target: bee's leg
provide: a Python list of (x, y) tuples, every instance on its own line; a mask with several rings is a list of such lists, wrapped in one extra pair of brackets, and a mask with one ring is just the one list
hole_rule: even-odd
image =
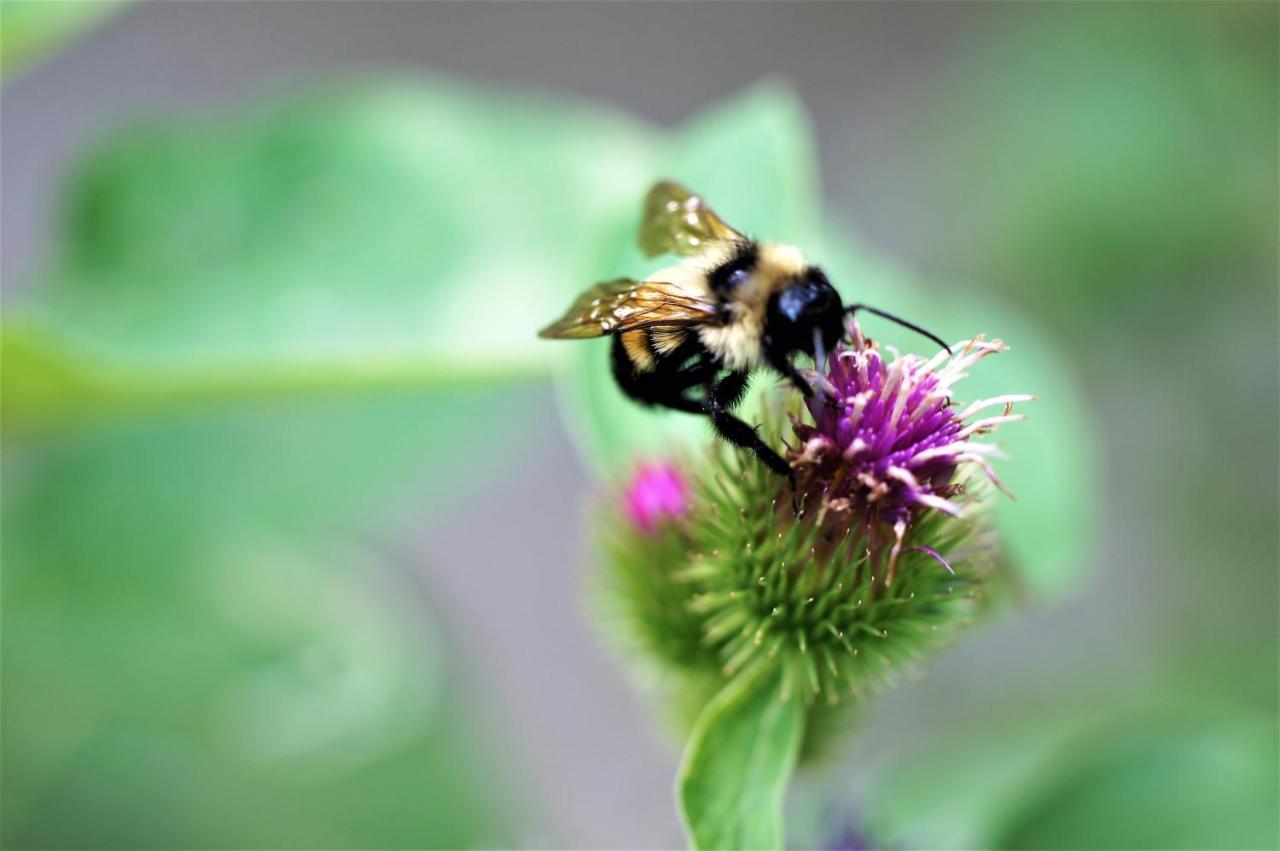
[(675, 392), (655, 400), (655, 404), (677, 411), (702, 415), (707, 413), (707, 401), (687, 396), (682, 392)]
[(704, 409), (718, 434), (732, 445), (752, 451), (760, 461), (776, 473), (791, 478), (793, 474), (789, 463), (760, 438), (756, 429), (732, 414), (729, 410), (740, 401), (746, 390), (748, 376), (746, 372), (739, 371), (731, 373), (718, 383), (708, 385)]
[(703, 415), (707, 413), (707, 400), (688, 395), (693, 388), (707, 387), (714, 382), (717, 370), (713, 365), (699, 362), (676, 372), (668, 382), (664, 382), (662, 391), (650, 398), (652, 403), (670, 409), (683, 412)]
[(707, 385), (707, 397), (717, 402), (723, 409), (730, 410), (736, 407), (741, 401), (747, 389), (749, 380), (749, 373), (745, 371), (733, 371), (717, 382), (713, 380)]
[(714, 381), (720, 368), (713, 362), (700, 360), (679, 369), (672, 384), (682, 393), (694, 387), (704, 386)]

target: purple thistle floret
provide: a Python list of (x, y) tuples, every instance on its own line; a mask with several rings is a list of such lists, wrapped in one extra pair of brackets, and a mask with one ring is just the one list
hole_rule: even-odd
[[(1012, 412), (1012, 404), (1034, 398), (1026, 395), (1005, 395), (977, 401), (961, 410), (952, 400), (952, 386), (980, 359), (1005, 349), (1003, 343), (975, 338), (927, 360), (911, 354), (897, 356), (888, 363), (853, 323), (850, 346), (841, 345), (827, 360), (826, 371), (813, 376), (816, 393), (805, 401), (814, 424), (795, 423), (795, 432), (801, 443), (790, 455), (802, 492), (821, 496), (829, 510), (857, 512), (873, 540), (881, 523), (891, 529), (894, 543), (888, 560), (891, 571), (913, 517), (928, 509), (959, 517), (964, 485), (957, 474), (965, 465), (974, 465), (1003, 490), (987, 459), (999, 454), (998, 448), (977, 438), (1003, 423), (1024, 418)], [(999, 406), (1002, 412), (974, 419), (974, 414)], [(937, 553), (932, 553), (946, 568), (951, 569)]]
[(684, 476), (678, 468), (665, 462), (639, 464), (623, 494), (623, 501), (628, 518), (636, 529), (645, 534), (652, 534), (664, 521), (684, 515), (688, 509), (689, 488)]

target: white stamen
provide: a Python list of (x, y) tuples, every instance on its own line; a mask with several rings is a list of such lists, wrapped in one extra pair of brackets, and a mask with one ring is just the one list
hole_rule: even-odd
[(889, 476), (898, 480), (917, 490), (920, 486), (918, 481), (914, 475), (909, 471), (901, 467), (894, 465), (890, 465), (886, 471)]
[(856, 361), (859, 383), (865, 386), (870, 384), (868, 368), (870, 356), (861, 356), (864, 354), (860, 352), (860, 357)]
[(886, 587), (890, 585), (893, 579), (896, 565), (902, 546), (906, 528), (906, 524), (905, 520), (898, 520), (893, 527), (896, 539), (889, 555), (885, 579), (885, 583)]
[(921, 494), (916, 497), (917, 501), (925, 506), (930, 507), (956, 517), (961, 515), (961, 509), (947, 500), (937, 496), (929, 494)]
[(971, 453), (963, 453), (957, 456), (957, 460), (973, 463), (980, 467), (994, 485), (1003, 493), (1011, 498), (1016, 500), (1016, 496), (1006, 487), (996, 474), (991, 466), (985, 459)]
[(923, 450), (915, 455), (911, 460), (915, 463), (920, 463), (938, 457), (950, 455), (955, 455), (966, 452), (1000, 458), (1005, 457), (998, 447), (992, 444), (976, 443), (962, 440), (948, 444)]
[(886, 431), (890, 431), (896, 428), (898, 420), (903, 412), (911, 387), (910, 383), (903, 379), (899, 384), (896, 397), (894, 401), (890, 417), (887, 424)]
[(981, 410), (996, 405), (1035, 401), (1037, 397), (1027, 394), (1008, 394), (976, 401), (958, 415), (959, 419), (964, 420)]
[(1027, 416), (1023, 414), (1009, 414), (984, 418), (976, 421), (967, 426), (958, 433), (957, 437), (966, 437), (978, 431), (991, 428), (997, 425), (1004, 423), (1024, 420)]
[(901, 361), (894, 361), (888, 368), (886, 379), (881, 389), (880, 394), (881, 401), (887, 401), (890, 393), (895, 391), (898, 383), (902, 377)]

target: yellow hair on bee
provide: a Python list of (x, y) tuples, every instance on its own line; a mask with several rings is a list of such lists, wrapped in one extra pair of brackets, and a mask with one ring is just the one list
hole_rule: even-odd
[(624, 332), (620, 335), (622, 344), (630, 361), (635, 369), (640, 372), (649, 372), (655, 367), (655, 360), (649, 346), (649, 332), (644, 329)]
[[(700, 340), (707, 349), (721, 358), (725, 365), (734, 370), (750, 369), (759, 365), (763, 357), (762, 340), (769, 298), (786, 286), (808, 267), (800, 250), (790, 245), (763, 243), (758, 248), (757, 260), (747, 280), (733, 291), (730, 302), (734, 316), (725, 324), (720, 326), (706, 325), (698, 328)], [(713, 263), (723, 262), (718, 258)]]

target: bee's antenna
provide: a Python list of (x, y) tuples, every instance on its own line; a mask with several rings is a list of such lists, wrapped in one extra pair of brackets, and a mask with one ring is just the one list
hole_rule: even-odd
[(950, 347), (940, 338), (936, 335), (917, 325), (885, 311), (860, 303), (845, 308), (844, 313), (853, 314), (860, 310), (863, 310), (889, 320), (914, 331), (928, 338), (946, 350), (948, 354), (952, 354)]

